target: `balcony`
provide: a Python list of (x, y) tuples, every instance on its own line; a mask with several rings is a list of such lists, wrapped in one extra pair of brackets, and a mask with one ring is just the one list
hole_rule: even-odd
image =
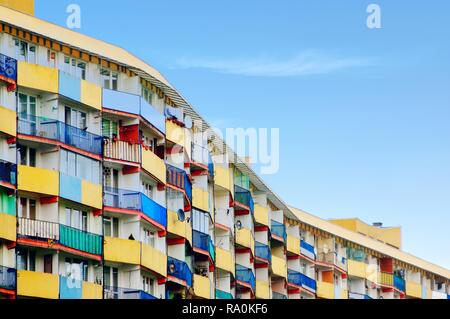
[(140, 100), (140, 113), (141, 117), (145, 120), (162, 133), (165, 134), (166, 132), (166, 127), (165, 116), (157, 111), (156, 108), (151, 105), (142, 98)]
[(127, 141), (123, 141), (117, 140), (116, 141), (109, 139), (105, 139), (104, 148), (104, 157), (110, 159), (135, 163), (141, 163), (141, 146), (138, 144), (132, 144)]
[(17, 87), (17, 77), (18, 69), (17, 60), (13, 58), (3, 54), (0, 54), (0, 80), (6, 83), (8, 92), (9, 91), (14, 91)]
[(269, 264), (270, 264), (272, 260), (272, 256), (271, 251), (269, 246), (258, 242), (255, 242), (255, 257), (259, 260), (263, 261)]
[(104, 258), (106, 261), (115, 262), (134, 265), (140, 265), (141, 258), (141, 247), (140, 242), (133, 240), (120, 239), (120, 238), (105, 237), (104, 242)]
[(447, 299), (447, 294), (445, 292), (433, 291), (431, 293), (431, 298), (434, 299)]
[(59, 71), (59, 94), (73, 100), (89, 106), (98, 110), (101, 110), (102, 104), (102, 90), (100, 86), (78, 78), (70, 74), (66, 73), (62, 71)]
[(57, 141), (95, 155), (102, 156), (102, 147), (103, 137), (86, 131), (64, 123), (57, 120), (21, 113), (20, 112), (18, 122), (18, 133), (43, 139)]
[(192, 229), (191, 224), (185, 221), (180, 221), (177, 213), (172, 211), (168, 211), (167, 227), (167, 231), (172, 234), (174, 234), (181, 237), (186, 239), (188, 242), (192, 244)]
[(205, 147), (195, 143), (192, 143), (191, 152), (191, 157), (192, 161), (198, 164), (200, 164), (204, 166), (208, 166), (210, 162), (209, 160), (210, 160), (209, 150)]
[(252, 196), (250, 191), (241, 187), (235, 184), (234, 189), (234, 196), (235, 206), (236, 206), (235, 210), (240, 211), (247, 211), (251, 213), (252, 215), (254, 212), (254, 204)]
[(81, 280), (77, 280), (63, 276), (59, 276), (59, 298), (62, 299), (70, 299), (68, 300), (82, 299), (82, 282)]
[(101, 185), (91, 183), (87, 181), (71, 176), (60, 173), (60, 183), (59, 196), (66, 199), (97, 209), (102, 209), (102, 198), (103, 194)]
[(276, 221), (272, 220), (271, 223), (271, 230), (272, 238), (273, 238), (286, 244), (287, 238), (286, 228), (285, 225)]
[(0, 239), (3, 239), (8, 241), (15, 242), (16, 240), (16, 216), (0, 212)]
[(269, 209), (266, 207), (262, 206), (258, 204), (255, 204), (254, 207), (254, 211), (255, 221), (259, 224), (267, 226), (269, 226)]
[(393, 274), (381, 272), (380, 275), (380, 284), (384, 286), (393, 287), (394, 285), (394, 278)]
[(359, 278), (366, 278), (367, 276), (367, 264), (366, 264), (362, 262), (352, 260), (348, 260), (348, 275), (351, 276)]
[(234, 260), (232, 255), (231, 252), (220, 248), (216, 248), (216, 267), (220, 269), (224, 270), (233, 274), (235, 273), (235, 269)]
[(195, 230), (193, 230), (193, 244), (194, 250), (203, 254), (208, 255), (211, 259), (213, 262), (215, 257), (214, 251), (214, 248), (211, 249), (212, 244), (211, 243), (211, 237), (207, 234), (205, 234)]
[(160, 183), (165, 184), (166, 182), (166, 165), (164, 160), (158, 157), (155, 153), (150, 150), (146, 150), (145, 148), (142, 148), (142, 168), (158, 180)]
[(371, 297), (366, 294), (350, 292), (348, 294), (348, 299), (357, 300), (368, 300), (372, 299)]
[(55, 274), (51, 274), (29, 271), (21, 270), (17, 270), (17, 296), (28, 297), (40, 298), (49, 299), (59, 299), (59, 276)]
[(104, 293), (105, 299), (109, 300), (118, 299), (125, 300), (129, 299), (136, 300), (151, 300), (158, 299), (152, 295), (148, 293), (138, 289), (126, 288), (113, 287), (109, 286), (105, 286), (104, 289)]
[(82, 299), (89, 300), (99, 299), (103, 299), (103, 289), (102, 285), (92, 283), (88, 282), (83, 282), (82, 287)]
[(231, 293), (230, 292), (226, 292), (218, 289), (216, 289), (216, 294), (215, 292), (216, 299), (229, 300), (234, 299)]
[(59, 176), (58, 172), (54, 170), (49, 170), (40, 168), (25, 166), (19, 166), (18, 171), (19, 171), (18, 180), (18, 189), (24, 191), (51, 196), (59, 196)]
[(165, 278), (167, 274), (167, 255), (161, 251), (156, 249), (149, 245), (142, 243), (141, 254), (141, 265)]
[(186, 172), (183, 170), (179, 168), (169, 165), (167, 165), (167, 184), (171, 185), (177, 189), (181, 191), (184, 191), (186, 197), (190, 204), (191, 202), (192, 204), (192, 184)]
[(16, 112), (7, 108), (0, 106), (0, 132), (10, 136), (16, 136), (16, 127), (17, 123), (16, 118)]
[(295, 237), (291, 235), (288, 235), (287, 238), (287, 251), (295, 255), (300, 255), (300, 238)]
[(185, 129), (172, 121), (168, 120), (166, 122), (166, 139), (171, 142), (180, 146), (184, 147), (186, 138), (185, 135)]
[(209, 194), (207, 191), (202, 189), (198, 187), (193, 187), (192, 190), (192, 206), (201, 210), (205, 212), (210, 212), (209, 198)]
[(255, 293), (256, 285), (255, 275), (254, 275), (252, 270), (243, 266), (239, 265), (236, 265), (236, 279), (240, 285), (249, 288)]
[(5, 267), (0, 265), (0, 291), (1, 289), (10, 290), (15, 290), (16, 288), (16, 269)]
[(214, 165), (214, 181), (215, 185), (230, 192), (231, 192), (232, 187), (231, 178), (231, 172), (229, 168), (228, 167), (224, 167), (220, 165)]
[(184, 262), (169, 256), (168, 258), (167, 271), (167, 275), (168, 277), (172, 277), (171, 279), (176, 281), (188, 287), (192, 287), (193, 281), (193, 275), (186, 262)]
[(317, 285), (315, 280), (299, 272), (291, 270), (288, 270), (288, 282), (293, 285), (307, 289), (313, 292), (317, 291)]
[(60, 238), (60, 232), (59, 234), (60, 229), (59, 224), (51, 222), (46, 221), (34, 220), (23, 218), (18, 218), (19, 226), (18, 224), (17, 235), (20, 237), (27, 237), (35, 239), (48, 240), (52, 240), (58, 242)]
[(317, 284), (317, 297), (319, 298), (330, 299), (334, 299), (335, 297), (335, 292), (334, 285), (335, 284), (326, 282), (318, 281)]
[(404, 279), (394, 274), (393, 278), (394, 280), (394, 287), (400, 291), (403, 292), (405, 292), (406, 288), (406, 284)]
[(167, 210), (163, 207), (145, 195), (139, 192), (108, 187), (104, 187), (104, 196), (103, 200), (104, 206), (119, 209), (135, 211), (144, 213), (146, 217), (150, 218), (156, 226), (162, 229), (166, 229), (167, 225)]
[(300, 245), (300, 250), (301, 254), (313, 260), (317, 259), (316, 258), (315, 250), (314, 246), (310, 244), (303, 240), (301, 240)]
[(409, 297), (418, 298), (422, 298), (422, 285), (418, 283), (410, 281), (406, 281), (405, 290), (407, 296)]
[(103, 88), (102, 93), (102, 107), (110, 110), (136, 115), (140, 115), (140, 101), (141, 99), (139, 95), (132, 94), (124, 92), (113, 90)]
[(59, 91), (58, 87), (59, 83), (58, 79), (59, 75), (57, 69), (29, 63), (23, 61), (19, 61), (18, 64), (18, 82), (17, 80), (19, 86), (33, 89), (46, 92), (53, 93), (57, 94)]
[(272, 258), (272, 262), (271, 264), (273, 275), (283, 278), (287, 278), (288, 277), (287, 270), (287, 263), (285, 258), (283, 258), (276, 256), (273, 255)]
[(202, 298), (206, 299), (210, 299), (210, 292), (211, 288), (210, 285), (210, 281), (208, 277), (197, 275), (195, 273), (193, 282), (194, 288), (194, 292), (196, 296)]
[(270, 290), (269, 283), (266, 281), (264, 281), (256, 280), (256, 292), (255, 294), (257, 299), (270, 299)]
[(62, 245), (81, 251), (96, 255), (102, 255), (103, 241), (102, 236), (95, 234), (87, 232), (82, 231), (68, 226), (63, 225), (59, 225), (59, 241)]
[(236, 230), (235, 238), (236, 244), (246, 248), (250, 249), (253, 255), (254, 255), (254, 251), (255, 243), (253, 235), (250, 229), (242, 228), (240, 230)]

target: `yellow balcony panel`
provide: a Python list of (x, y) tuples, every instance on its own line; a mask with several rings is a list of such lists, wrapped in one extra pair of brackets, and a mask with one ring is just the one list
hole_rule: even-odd
[(366, 278), (367, 274), (367, 264), (360, 262), (352, 260), (348, 260), (348, 275), (351, 276), (361, 278)]
[(290, 235), (288, 235), (287, 238), (287, 251), (292, 253), (296, 255), (300, 255), (300, 238), (295, 237)]
[(35, 64), (31, 64), (23, 61), (19, 61), (18, 66), (18, 85), (24, 87), (30, 88), (46, 92), (54, 93), (58, 93), (59, 86), (58, 83), (59, 77), (58, 79), (59, 74), (57, 68), (51, 68)]
[(17, 225), (16, 217), (8, 214), (2, 213), (0, 213), (0, 239), (2, 239), (15, 242), (16, 240), (16, 229)]
[(84, 180), (82, 180), (82, 204), (91, 207), (98, 209), (102, 209), (103, 205), (103, 193), (101, 185), (91, 183)]
[(104, 260), (108, 261), (128, 264), (139, 265), (140, 263), (140, 242), (133, 240), (120, 239), (120, 238), (105, 237), (104, 242)]
[(284, 278), (287, 278), (287, 264), (286, 259), (280, 257), (274, 256), (272, 256), (272, 270), (274, 275)]
[(12, 136), (16, 136), (17, 127), (16, 126), (17, 121), (16, 118), (17, 117), (16, 112), (7, 108), (0, 106), (0, 132)]
[(224, 167), (220, 165), (214, 165), (214, 184), (229, 191), (233, 194), (232, 184), (231, 179), (231, 170), (228, 168)]
[(51, 299), (59, 299), (59, 277), (58, 275), (35, 272), (30, 271), (18, 270), (17, 275), (17, 295), (27, 297)]
[(263, 225), (268, 226), (269, 226), (269, 209), (266, 207), (262, 206), (258, 204), (255, 204), (254, 207), (254, 214), (256, 222)]
[(98, 110), (101, 110), (102, 106), (102, 91), (101, 87), (95, 84), (89, 82), (85, 80), (81, 80), (81, 103), (92, 107)]
[(142, 244), (142, 256), (141, 265), (159, 274), (164, 277), (168, 276), (167, 275), (167, 255), (164, 253), (146, 244)]
[(210, 282), (209, 278), (204, 276), (198, 275), (195, 274), (193, 280), (194, 280), (193, 285), (194, 283), (194, 292), (196, 296), (202, 298), (206, 299), (210, 299)]
[(185, 129), (171, 121), (166, 121), (166, 139), (172, 142), (181, 146), (185, 146)]
[(227, 271), (233, 274), (235, 273), (235, 266), (232, 254), (231, 252), (223, 249), (219, 248), (216, 247), (216, 267), (223, 270)]
[(190, 243), (192, 243), (192, 229), (191, 224), (185, 221), (183, 222), (179, 220), (178, 215), (177, 213), (172, 211), (168, 211), (167, 222), (167, 230), (168, 232), (179, 236), (184, 238)]
[(100, 285), (88, 282), (83, 282), (82, 287), (82, 299), (94, 300), (95, 299), (103, 299), (103, 289), (102, 285)]
[(406, 281), (406, 295), (410, 297), (417, 298), (422, 298), (422, 288), (421, 284), (409, 281)]
[(267, 281), (264, 281), (256, 280), (256, 298), (261, 299), (270, 299), (270, 289), (269, 285)]
[(319, 281), (317, 283), (317, 297), (319, 298), (330, 299), (334, 299), (334, 285), (331, 283)]
[(388, 286), (392, 286), (394, 285), (394, 281), (393, 274), (392, 274), (381, 272), (379, 275), (379, 282), (381, 285)]
[(206, 212), (209, 212), (209, 193), (206, 191), (198, 187), (193, 187), (192, 190), (192, 194), (193, 206)]
[(149, 150), (144, 150), (146, 149), (142, 148), (142, 166), (144, 170), (145, 170), (153, 176), (162, 183), (165, 184), (166, 182), (166, 165), (163, 159), (159, 158), (156, 154)]
[(19, 166), (18, 171), (18, 188), (19, 190), (42, 194), (50, 196), (59, 196), (59, 175), (57, 171), (33, 167), (25, 166)]
[(252, 233), (249, 229), (243, 228), (239, 230), (236, 230), (236, 244), (240, 245), (247, 248), (250, 248), (254, 256), (254, 252), (255, 242)]

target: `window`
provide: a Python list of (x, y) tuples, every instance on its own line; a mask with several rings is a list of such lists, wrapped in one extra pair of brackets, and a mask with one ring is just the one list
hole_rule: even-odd
[(144, 228), (143, 233), (143, 243), (144, 243), (152, 247), (156, 246), (155, 245), (155, 234), (153, 231)]
[(32, 199), (22, 198), (22, 196), (19, 200), (19, 204), (18, 217), (27, 219), (36, 220), (36, 201)]
[[(119, 171), (116, 169), (104, 169), (104, 183), (105, 187), (111, 188), (115, 190), (118, 188), (118, 181)], [(107, 190), (110, 191), (112, 190)]]
[(114, 138), (119, 138), (119, 130), (118, 128), (119, 126), (117, 122), (106, 119), (103, 119), (102, 122), (102, 132), (103, 136), (111, 139)]
[(15, 53), (16, 57), (19, 61), (23, 61), (31, 63), (36, 63), (36, 58), (37, 48), (35, 45), (27, 43), (27, 42), (15, 38), (14, 41)]
[(153, 186), (147, 183), (143, 182), (142, 183), (142, 193), (146, 195), (147, 197), (152, 198), (153, 190)]
[(154, 295), (155, 287), (155, 280), (156, 279), (152, 278), (146, 276), (143, 276), (143, 291), (152, 295)]
[(17, 269), (20, 270), (36, 271), (36, 255), (34, 251), (30, 251), (26, 249), (21, 248), (17, 248)]
[(117, 268), (105, 266), (104, 269), (104, 283), (105, 287), (113, 288), (117, 288), (118, 286), (118, 270)]
[(84, 261), (76, 259), (70, 258), (65, 258), (65, 277), (69, 278), (73, 280), (82, 281), (88, 281), (88, 263)]
[(151, 105), (153, 104), (154, 93), (149, 89), (145, 87), (142, 87), (142, 95), (143, 99)]
[(20, 165), (28, 166), (32, 167), (36, 167), (36, 150), (23, 145), (19, 145), (17, 149), (18, 153), (19, 153)]
[(109, 237), (118, 238), (119, 236), (119, 222), (118, 218), (110, 217), (104, 217), (103, 221), (104, 231), (104, 236)]
[(107, 89), (114, 90), (118, 90), (118, 73), (107, 69), (101, 69), (101, 75), (103, 87)]
[[(19, 117), (22, 119), (34, 120), (30, 117), (36, 116), (36, 97), (21, 93), (19, 93), (19, 102), (18, 109)], [(26, 115), (31, 115), (27, 117)]]
[(193, 229), (202, 233), (207, 234), (209, 233), (209, 214), (205, 213), (202, 212), (194, 209), (193, 211), (192, 209), (192, 221)]
[(99, 161), (94, 160), (87, 157), (64, 150), (60, 150), (60, 169), (61, 173), (71, 176), (86, 180), (95, 184), (100, 184), (100, 165)]
[(65, 209), (66, 220), (66, 224), (64, 225), (87, 232), (88, 230), (88, 216), (87, 212), (81, 212), (81, 211), (69, 208)]
[(64, 58), (64, 62), (63, 71), (76, 77), (84, 80), (86, 79), (86, 75), (87, 63), (77, 59), (69, 57), (70, 56), (65, 56)]
[(87, 126), (87, 114), (84, 112), (79, 111), (66, 106), (65, 109), (65, 122), (66, 124), (77, 128), (81, 130), (86, 130)]
[(57, 54), (56, 52), (49, 49), (47, 51), (47, 58), (48, 66), (52, 68), (56, 68), (57, 66)]

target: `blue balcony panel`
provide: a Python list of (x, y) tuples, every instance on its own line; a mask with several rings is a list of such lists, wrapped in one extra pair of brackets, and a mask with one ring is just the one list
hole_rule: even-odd
[(124, 299), (143, 300), (147, 300), (158, 299), (152, 295), (148, 293), (138, 289), (126, 288), (113, 287), (109, 286), (104, 286), (104, 289), (105, 299), (119, 299), (126, 300)]
[(60, 197), (76, 202), (81, 203), (82, 199), (81, 191), (82, 187), (81, 185), (82, 183), (80, 179), (75, 177), (69, 176), (62, 173), (60, 173)]
[(164, 134), (165, 134), (166, 130), (165, 116), (157, 111), (155, 108), (142, 98), (140, 100), (140, 113), (141, 117), (148, 121), (151, 124)]
[(191, 271), (186, 263), (184, 262), (169, 256), (168, 259), (167, 268), (167, 272), (168, 276), (172, 276), (185, 282), (188, 287), (192, 287), (192, 280), (193, 276)]
[(253, 214), (254, 212), (254, 202), (250, 191), (235, 184), (234, 189), (235, 201), (249, 208), (251, 213)]
[(116, 91), (107, 89), (103, 89), (103, 108), (105, 108), (117, 111), (138, 115), (140, 114), (140, 96), (124, 92)]
[(7, 83), (7, 88), (9, 91), (13, 91), (16, 89), (17, 85), (17, 71), (18, 69), (17, 64), (17, 60), (6, 55), (0, 53), (0, 79), (5, 82)]
[(157, 203), (145, 195), (141, 193), (141, 198), (142, 212), (162, 226), (164, 228), (168, 227), (167, 226), (167, 209)]
[(225, 292), (221, 290), (217, 289), (216, 290), (216, 299), (225, 299), (223, 300), (230, 299), (234, 299), (231, 293)]
[(272, 258), (271, 257), (271, 251), (269, 246), (261, 243), (259, 242), (255, 242), (255, 253), (256, 257), (266, 260), (270, 263)]
[(250, 286), (253, 291), (255, 291), (256, 283), (255, 276), (252, 271), (252, 270), (241, 265), (236, 265), (236, 279), (239, 281), (246, 283)]
[(15, 290), (16, 286), (16, 269), (0, 266), (0, 289), (13, 290)]
[(309, 289), (309, 290), (316, 291), (317, 287), (316, 281), (313, 279), (299, 272), (291, 270), (288, 270), (288, 282), (297, 286), (298, 286)]
[(399, 277), (396, 275), (394, 275), (394, 287), (403, 292), (407, 291), (406, 290), (406, 285), (405, 280), (400, 277)]
[(82, 281), (80, 280), (73, 279), (62, 276), (60, 276), (60, 282), (59, 280), (60, 285), (59, 289), (60, 299), (82, 299)]
[(276, 236), (282, 238), (286, 244), (287, 238), (286, 228), (285, 225), (276, 221), (272, 220), (271, 223), (271, 233)]
[(16, 181), (17, 173), (17, 165), (3, 160), (0, 160), (0, 181), (14, 185), (16, 185), (17, 179)]
[(59, 94), (76, 101), (80, 101), (81, 99), (81, 80), (67, 73), (60, 71), (59, 74)]

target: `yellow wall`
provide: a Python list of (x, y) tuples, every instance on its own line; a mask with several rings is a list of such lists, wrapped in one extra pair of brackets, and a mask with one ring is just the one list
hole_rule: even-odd
[(287, 249), (288, 251), (297, 255), (300, 255), (300, 239), (290, 235), (288, 235), (287, 238)]
[(105, 237), (104, 242), (104, 260), (109, 261), (136, 265), (140, 265), (140, 242), (136, 241), (109, 237)]
[(34, 0), (0, 0), (0, 5), (5, 6), (10, 8), (30, 15), (34, 15)]
[(26, 166), (19, 166), (18, 171), (18, 189), (25, 191), (41, 194), (52, 196), (59, 196), (59, 175), (57, 171), (38, 168)]
[(141, 265), (165, 277), (167, 276), (167, 255), (160, 251), (146, 244), (142, 244), (142, 256)]
[(82, 179), (82, 204), (98, 209), (102, 209), (103, 205), (103, 199), (102, 201), (103, 193), (101, 185), (94, 184), (86, 181)]
[(4, 107), (0, 106), (0, 132), (2, 132), (11, 136), (16, 136), (16, 122), (17, 124), (16, 116), (17, 118), (16, 112), (15, 112)]
[(54, 93), (58, 93), (59, 86), (58, 81), (59, 74), (57, 69), (29, 63), (23, 61), (19, 61), (18, 66), (18, 85), (21, 86), (38, 90), (48, 92)]
[(206, 277), (194, 274), (194, 283), (193, 281), (194, 287), (194, 292), (197, 297), (205, 298), (206, 299), (210, 299), (210, 282), (208, 277)]
[(10, 241), (16, 241), (16, 217), (3, 213), (0, 212), (0, 239), (4, 239)]
[(98, 110), (101, 110), (102, 106), (102, 91), (101, 87), (98, 86), (85, 80), (81, 80), (81, 103), (85, 104), (94, 108)]
[(102, 285), (87, 282), (83, 282), (82, 287), (82, 299), (91, 299), (89, 300), (98, 299), (102, 299), (103, 297), (103, 289)]
[(254, 214), (256, 222), (263, 225), (269, 226), (269, 209), (258, 204), (255, 204), (254, 207)]
[(256, 298), (263, 299), (270, 299), (270, 290), (268, 282), (257, 280), (256, 281)]
[(160, 159), (156, 154), (149, 150), (148, 151), (143, 148), (142, 149), (142, 167), (148, 172), (161, 182), (165, 184), (166, 182), (166, 166), (164, 160)]
[(18, 270), (17, 275), (17, 292), (18, 296), (34, 297), (38, 298), (53, 299), (59, 299), (59, 277), (58, 275), (35, 272), (20, 270)]

